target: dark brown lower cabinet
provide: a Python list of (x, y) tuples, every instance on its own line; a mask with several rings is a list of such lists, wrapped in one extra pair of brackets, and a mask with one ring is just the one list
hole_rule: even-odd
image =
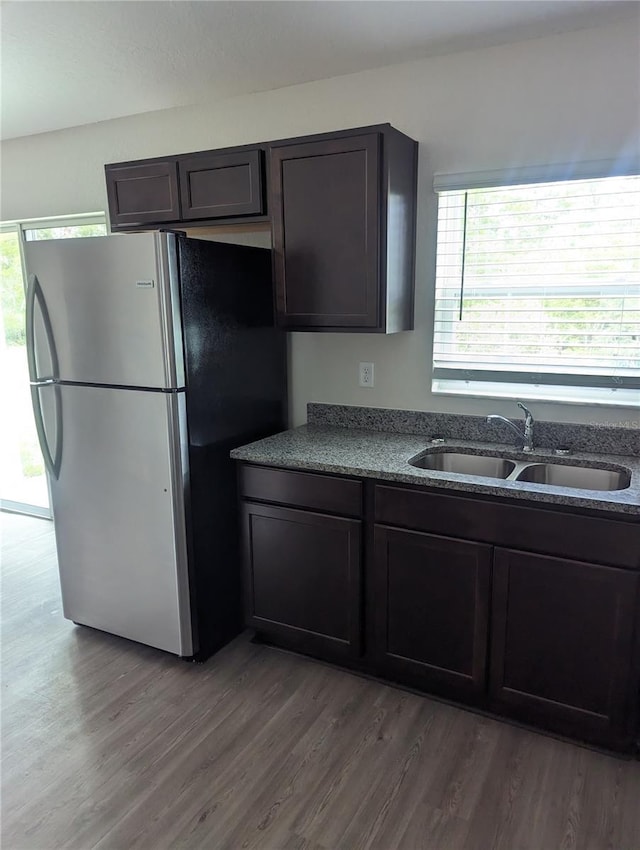
[(357, 656), (361, 650), (361, 521), (294, 509), (245, 502), (242, 506), (243, 522), (245, 618), (247, 624), (268, 635), (285, 638), (288, 645), (303, 652), (319, 653), (326, 657)]
[(494, 708), (519, 719), (598, 743), (627, 748), (632, 739), (638, 681), (634, 648), (640, 579), (640, 573), (620, 569), (496, 547), (494, 556), (490, 695)]
[(545, 730), (624, 753), (637, 753), (640, 736), (640, 528), (636, 522), (543, 509), (538, 506), (456, 496), (304, 470), (275, 469), (243, 463), (239, 477), (243, 520), (245, 621), (267, 641)]
[(492, 546), (376, 525), (375, 531), (374, 558), (376, 663), (381, 673), (426, 689), (455, 697), (479, 695), (485, 691)]

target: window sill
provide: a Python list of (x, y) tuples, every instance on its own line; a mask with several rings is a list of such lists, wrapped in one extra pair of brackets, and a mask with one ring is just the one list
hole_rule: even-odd
[(640, 394), (639, 390), (535, 385), (438, 379), (433, 379), (431, 392), (435, 395), (503, 399), (518, 399), (584, 406), (618, 407), (640, 409)]

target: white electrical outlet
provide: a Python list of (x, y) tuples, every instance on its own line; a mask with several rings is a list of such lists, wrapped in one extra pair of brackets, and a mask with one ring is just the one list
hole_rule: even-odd
[(374, 386), (374, 363), (370, 362), (361, 362), (359, 365), (359, 386), (369, 388)]

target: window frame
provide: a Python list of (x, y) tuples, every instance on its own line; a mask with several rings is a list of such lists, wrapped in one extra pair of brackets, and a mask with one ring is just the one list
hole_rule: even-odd
[[(431, 394), (438, 395), (489, 398), (509, 398), (518, 397), (547, 402), (632, 407), (640, 407), (640, 376), (629, 375), (618, 377), (595, 368), (593, 374), (580, 373), (579, 369), (560, 371), (512, 364), (510, 369), (502, 370), (498, 380), (493, 370), (436, 366), (437, 304), (437, 285), (438, 239), (436, 238), (436, 262), (434, 270), (431, 354)], [(611, 177), (640, 176), (640, 159), (631, 158), (626, 161), (586, 162), (567, 165), (537, 166), (518, 169), (444, 175), (435, 174), (433, 186), (437, 195), (447, 192), (466, 192), (476, 189), (507, 188), (540, 183), (568, 183), (579, 180), (603, 179)], [(439, 233), (441, 206), (438, 198), (438, 211), (436, 219), (437, 237)]]

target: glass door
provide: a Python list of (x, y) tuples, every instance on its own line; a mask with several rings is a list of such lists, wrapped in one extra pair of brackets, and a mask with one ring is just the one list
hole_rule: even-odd
[(47, 517), (51, 516), (48, 481), (37, 437), (31, 401), (25, 332), (25, 284), (21, 245), (21, 239), (55, 239), (106, 234), (106, 226), (102, 217), (81, 221), (70, 219), (6, 225), (0, 229), (0, 410), (0, 507), (11, 510)]
[(3, 507), (50, 517), (50, 509), (47, 478), (38, 442), (32, 411), (25, 338), (25, 303), (23, 273), (18, 229), (0, 232), (0, 259), (1, 281), (0, 314), (0, 388), (3, 412), (0, 421), (0, 498)]

